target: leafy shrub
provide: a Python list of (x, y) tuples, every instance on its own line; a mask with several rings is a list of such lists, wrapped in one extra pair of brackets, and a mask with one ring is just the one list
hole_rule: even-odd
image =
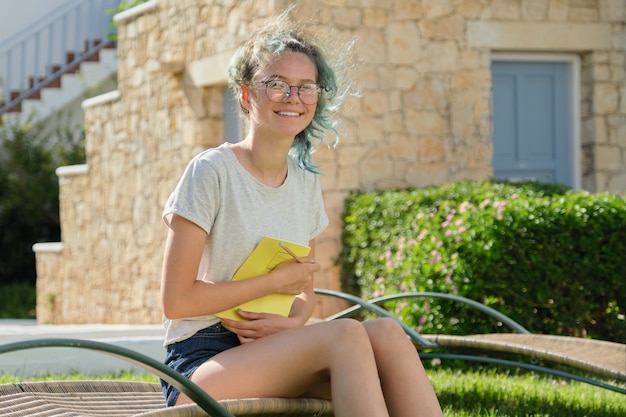
[[(342, 239), (343, 251), (340, 256), (343, 289), (367, 298), (412, 291), (430, 291), (461, 295), (484, 303), (509, 316), (534, 332), (589, 337), (624, 342), (626, 297), (626, 198), (617, 195), (576, 192), (558, 184), (489, 182), (462, 182), (421, 189), (355, 193), (347, 198)], [(442, 301), (396, 301), (392, 307), (405, 321), (425, 332), (442, 332), (453, 334), (502, 331), (498, 325), (458, 304)]]
[[(107, 9), (105, 13), (107, 15), (114, 15), (122, 12), (131, 8), (139, 5), (148, 1), (149, 0), (122, 0), (117, 7), (113, 8)], [(112, 20), (111, 25), (112, 32), (108, 34), (108, 39), (111, 41), (117, 42), (118, 38), (117, 31), (118, 23)]]
[(84, 143), (84, 129), (76, 127), (68, 127), (62, 118), (58, 128), (53, 131), (48, 131), (43, 121), (37, 119), (36, 115), (31, 115), (27, 122), (22, 124), (15, 119), (4, 117), (0, 128), (0, 285), (12, 283), (35, 283), (35, 260), (31, 245), (38, 242), (55, 241), (60, 240), (58, 179), (55, 173), (56, 167), (85, 162)]
[(35, 313), (36, 299), (36, 291), (35, 286), (25, 283), (16, 283), (18, 284), (0, 285), (0, 319), (34, 319), (36, 315)]

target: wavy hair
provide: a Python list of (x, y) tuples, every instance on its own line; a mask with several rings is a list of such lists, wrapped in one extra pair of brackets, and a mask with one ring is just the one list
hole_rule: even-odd
[[(263, 26), (253, 33), (234, 55), (229, 65), (228, 74), (228, 83), (235, 96), (240, 98), (240, 83), (250, 85), (253, 77), (259, 70), (270, 63), (276, 57), (286, 52), (300, 52), (306, 54), (315, 64), (317, 71), (317, 83), (321, 85), (322, 89), (312, 121), (305, 129), (296, 135), (290, 151), (296, 155), (299, 164), (302, 168), (314, 173), (319, 173), (312, 159), (313, 142), (325, 143), (324, 135), (330, 131), (335, 137), (334, 147), (340, 141), (337, 129), (339, 122), (334, 116), (346, 97), (352, 90), (352, 84), (348, 81), (347, 74), (350, 63), (349, 56), (352, 50), (352, 43), (336, 49), (342, 56), (333, 55), (330, 49), (325, 48), (326, 43), (312, 33), (305, 30), (306, 26), (316, 26), (312, 24), (298, 21), (291, 16), (292, 6), (272, 18)], [(247, 121), (245, 109), (240, 108), (242, 118)], [(339, 38), (333, 37), (334, 44)]]

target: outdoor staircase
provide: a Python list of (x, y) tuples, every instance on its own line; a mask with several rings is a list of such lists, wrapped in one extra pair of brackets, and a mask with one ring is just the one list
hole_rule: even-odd
[(114, 75), (117, 69), (116, 43), (110, 40), (112, 16), (107, 15), (106, 11), (117, 4), (120, 0), (70, 0), (44, 18), (8, 39), (0, 42), (0, 117), (4, 114), (13, 114), (25, 121), (34, 114), (41, 119), (61, 110), (70, 103), (82, 97), (87, 98), (86, 92), (97, 89), (100, 84)]
[[(34, 113), (43, 118), (57, 111), (113, 75), (117, 70), (117, 52), (115, 43), (109, 42), (100, 49), (87, 53), (66, 52), (67, 59), (65, 63), (52, 65), (49, 72), (53, 76), (45, 77), (29, 76), (27, 90), (10, 90), (10, 99), (14, 104), (5, 107), (4, 113), (20, 114), (22, 119), (26, 119)], [(0, 109), (7, 104), (0, 100)], [(99, 44), (98, 40), (94, 41)]]

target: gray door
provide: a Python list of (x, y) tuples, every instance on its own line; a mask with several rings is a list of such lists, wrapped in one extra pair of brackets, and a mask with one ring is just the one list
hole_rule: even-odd
[(494, 178), (514, 180), (531, 179), (544, 182), (556, 182), (574, 186), (573, 180), (572, 148), (570, 103), (571, 98), (568, 63), (562, 62), (536, 62), (492, 61), (494, 135), (494, 153), (493, 160)]

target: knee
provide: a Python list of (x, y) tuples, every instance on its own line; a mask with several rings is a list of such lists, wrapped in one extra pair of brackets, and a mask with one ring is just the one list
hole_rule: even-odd
[(374, 346), (389, 345), (397, 342), (398, 343), (406, 344), (409, 340), (402, 327), (397, 321), (390, 318), (378, 318), (363, 322), (363, 326), (366, 330), (371, 343)]
[(352, 319), (339, 319), (328, 323), (332, 325), (333, 330), (330, 334), (332, 342), (335, 345), (344, 341), (350, 345), (368, 344), (369, 340), (369, 336), (367, 331), (362, 322)]
[(367, 333), (363, 325), (363, 323), (353, 319), (339, 319), (334, 322), (338, 328), (338, 332), (344, 335), (349, 335), (355, 337), (360, 337), (367, 336)]
[(401, 325), (395, 320), (391, 318), (384, 317), (370, 320), (363, 322), (363, 325), (370, 334), (395, 335), (405, 335), (404, 331)]

